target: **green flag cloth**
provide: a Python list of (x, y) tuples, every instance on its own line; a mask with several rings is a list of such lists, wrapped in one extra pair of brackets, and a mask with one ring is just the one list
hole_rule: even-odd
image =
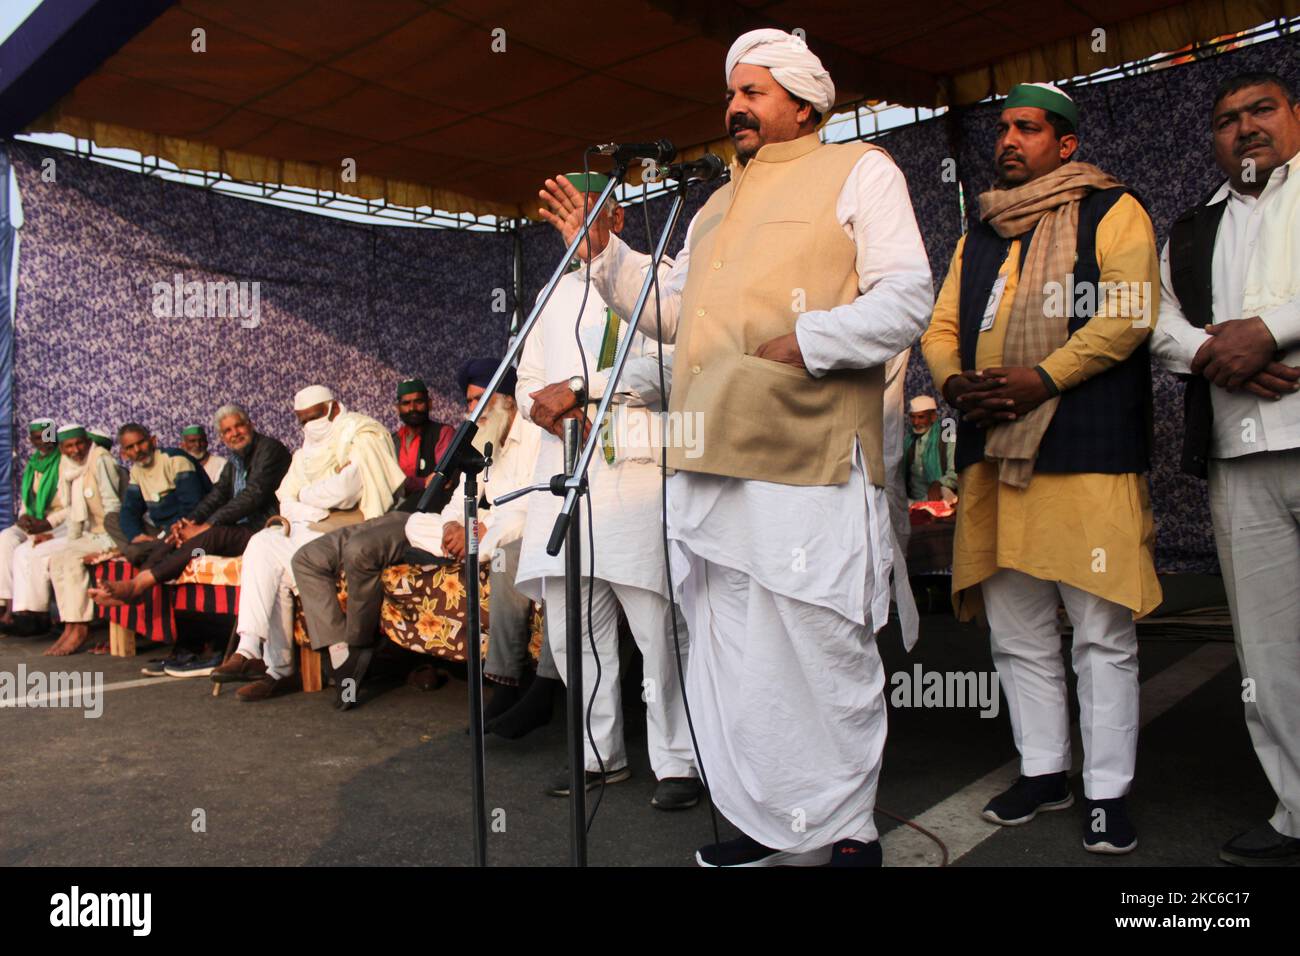
[[(49, 504), (57, 491), (60, 453), (56, 446), (48, 454), (34, 453), (25, 466), (22, 478), (21, 501), (26, 513), (39, 520), (45, 519)], [(39, 484), (34, 488), (37, 472), (41, 472)]]

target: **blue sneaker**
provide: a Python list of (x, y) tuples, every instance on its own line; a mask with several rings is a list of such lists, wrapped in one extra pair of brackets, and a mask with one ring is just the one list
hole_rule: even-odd
[(141, 670), (142, 674), (148, 677), (167, 677), (165, 668), (193, 660), (195, 656), (192, 652), (182, 652), (165, 658), (150, 660)]
[(172, 662), (165, 665), (164, 670), (167, 676), (178, 678), (192, 678), (209, 677), (214, 669), (222, 663), (221, 654), (213, 656), (203, 657), (189, 654), (189, 660)]

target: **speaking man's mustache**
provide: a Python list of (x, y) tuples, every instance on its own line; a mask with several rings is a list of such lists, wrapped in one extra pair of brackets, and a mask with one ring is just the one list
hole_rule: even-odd
[(731, 118), (728, 129), (729, 135), (733, 136), (739, 131), (743, 129), (758, 131), (760, 127), (759, 122), (749, 114), (739, 113)]

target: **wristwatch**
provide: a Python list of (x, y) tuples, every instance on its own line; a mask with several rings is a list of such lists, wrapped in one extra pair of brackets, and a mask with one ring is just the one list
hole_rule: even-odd
[(585, 385), (585, 380), (580, 376), (574, 376), (569, 379), (567, 384), (577, 397), (580, 403), (585, 397), (586, 390)]

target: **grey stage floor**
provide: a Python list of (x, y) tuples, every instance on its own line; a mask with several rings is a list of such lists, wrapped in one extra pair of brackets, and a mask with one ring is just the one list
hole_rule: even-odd
[[(242, 704), (229, 690), (213, 699), (207, 680), (162, 679), (106, 691), (102, 718), (86, 720), (78, 709), (0, 709), (0, 865), (459, 865), (471, 862), (466, 684), (458, 679), (431, 693), (397, 685), (350, 713), (335, 713), (328, 694), (295, 694), (260, 704)], [(1137, 853), (1123, 859), (1099, 859), (1080, 849), (1081, 808), (1044, 815), (1028, 827), (995, 831), (958, 814), (951, 833), (956, 865), (1215, 865), (1218, 844), (1270, 814), (1273, 797), (1250, 747), (1241, 714), (1240, 680), (1230, 643), (1147, 637), (1141, 646), (1142, 681), (1153, 693), (1143, 706), (1165, 708), (1143, 728), (1131, 808), (1142, 839)], [(899, 817), (916, 818), (945, 801), (960, 803), (975, 783), (1015, 757), (1005, 707), (995, 719), (981, 719), (974, 709), (892, 708), (878, 807)], [(549, 727), (517, 742), (487, 739), (487, 797), (505, 830), (490, 835), (489, 858), (496, 865), (563, 865), (567, 860), (567, 803), (541, 794), (542, 786), (566, 762), (561, 714)], [(705, 806), (673, 815), (650, 808), (653, 780), (646, 761), (644, 723), (635, 700), (627, 705), (633, 779), (608, 788), (590, 838), (591, 863), (598, 865), (691, 865), (694, 849), (711, 838)], [(905, 658), (893, 625), (881, 638), (886, 665), (894, 670), (991, 671), (986, 635), (943, 614), (928, 614), (916, 653)], [(40, 656), (47, 641), (0, 639), (0, 672), (27, 668), (102, 670), (106, 685), (137, 681), (141, 660), (84, 655), (61, 661)], [(886, 864), (903, 861), (901, 832), (886, 836)], [(195, 810), (202, 810), (207, 832), (194, 833)], [(882, 813), (877, 820), (886, 835), (898, 825)]]

